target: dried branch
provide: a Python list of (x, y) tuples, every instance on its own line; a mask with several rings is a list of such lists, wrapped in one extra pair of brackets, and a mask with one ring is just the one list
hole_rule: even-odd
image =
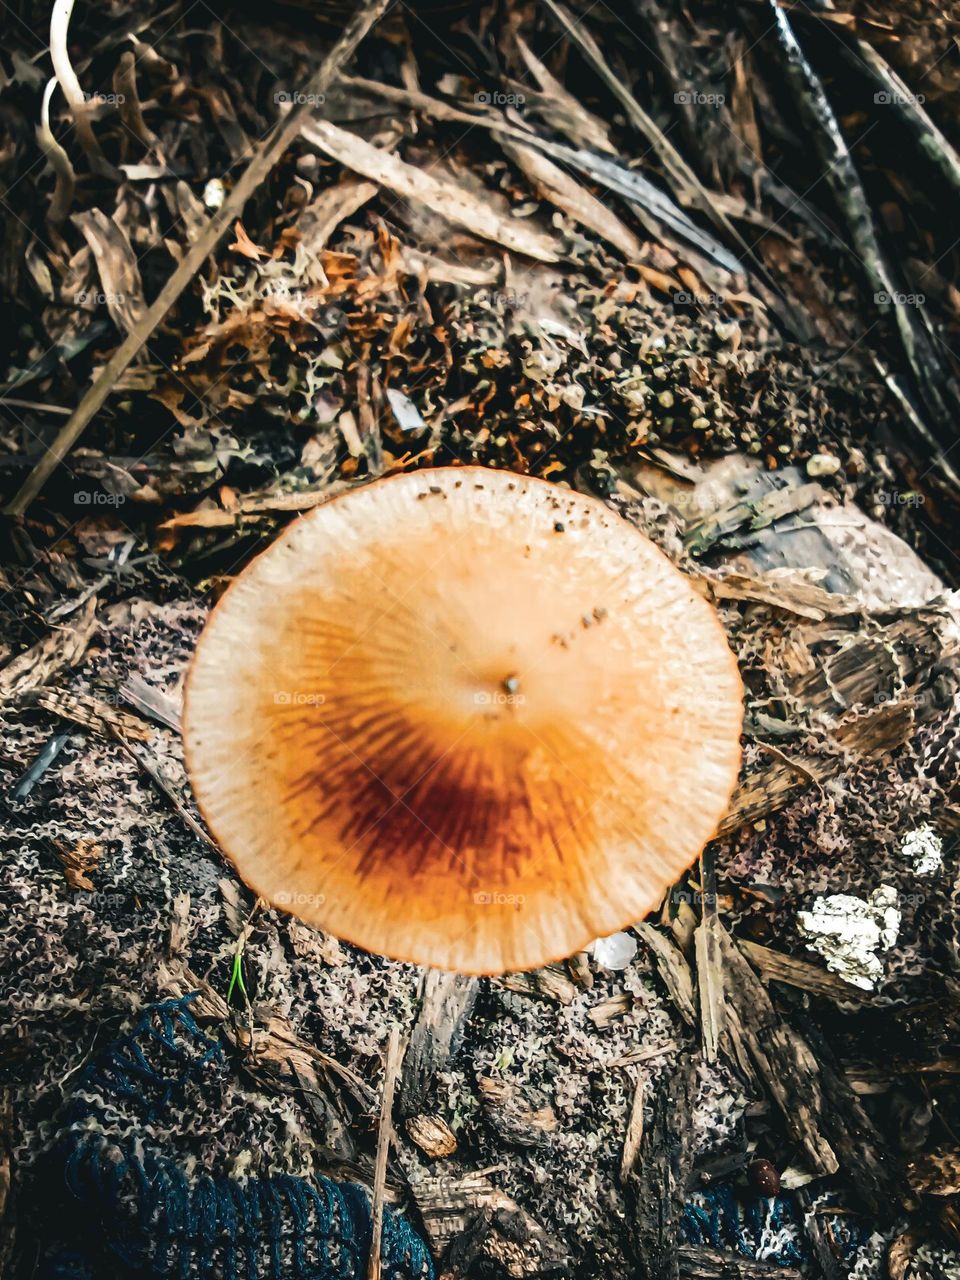
[[(147, 311), (127, 335), (82, 398), (78, 406), (5, 510), (8, 515), (22, 515), (106, 400), (115, 384), (242, 212), (244, 206), (300, 132), (303, 121), (320, 94), (324, 94), (339, 71), (388, 6), (390, 0), (368, 0), (357, 12), (298, 97), (295, 105), (256, 148), (249, 163), (206, 228), (191, 245)], [(58, 0), (58, 5), (72, 5), (72, 0)]]

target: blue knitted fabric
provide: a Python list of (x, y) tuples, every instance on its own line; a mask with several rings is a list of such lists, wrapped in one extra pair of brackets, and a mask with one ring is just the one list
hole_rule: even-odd
[[(67, 1193), (57, 1222), (66, 1241), (50, 1254), (43, 1274), (51, 1280), (148, 1280), (364, 1280), (372, 1237), (372, 1215), (367, 1193), (359, 1186), (325, 1179), (279, 1175), (239, 1179), (202, 1173), (190, 1177), (173, 1158), (151, 1148), (150, 1122), (181, 1102), (186, 1082), (208, 1079), (211, 1064), (223, 1065), (222, 1047), (199, 1029), (188, 1008), (194, 996), (161, 1003), (146, 1010), (130, 1033), (119, 1038), (82, 1073), (73, 1097), (64, 1110), (51, 1158)], [(424, 1243), (401, 1216), (384, 1211), (381, 1260), (383, 1280), (433, 1280), (433, 1265)]]
[[(730, 1182), (711, 1186), (686, 1205), (681, 1221), (681, 1234), (685, 1243), (735, 1251), (745, 1258), (764, 1260), (785, 1266), (795, 1266), (809, 1260), (809, 1251), (802, 1227), (802, 1211), (788, 1192), (769, 1199), (749, 1192), (740, 1197)], [(854, 1216), (837, 1212), (831, 1216), (831, 1234), (842, 1256), (849, 1262), (870, 1236), (870, 1231)]]

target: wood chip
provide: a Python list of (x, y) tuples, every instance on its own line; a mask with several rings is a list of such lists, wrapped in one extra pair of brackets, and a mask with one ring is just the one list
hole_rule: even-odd
[(697, 1012), (694, 997), (692, 973), (682, 951), (658, 930), (646, 922), (641, 922), (634, 926), (634, 930), (653, 952), (659, 975), (666, 987), (676, 1009), (685, 1022), (692, 1027), (697, 1024)]
[(625, 1183), (633, 1171), (639, 1154), (644, 1132), (644, 1108), (646, 1087), (644, 1077), (640, 1075), (635, 1086), (630, 1115), (624, 1141), (620, 1170), (621, 1183)]
[(570, 979), (565, 971), (559, 965), (551, 965), (542, 969), (527, 973), (512, 974), (500, 979), (498, 984), (509, 990), (522, 994), (534, 996), (541, 996), (566, 1006), (575, 999), (578, 993), (578, 988)]
[(778, 981), (818, 996), (860, 1004), (869, 1003), (869, 997), (863, 992), (821, 966), (748, 940), (740, 940), (739, 947), (758, 971), (765, 982)]
[(36, 688), (45, 683), (55, 674), (78, 664), (97, 629), (96, 613), (98, 602), (96, 598), (90, 598), (70, 625), (57, 629), (7, 663), (0, 671), (0, 696), (6, 697)]
[(71, 722), (92, 730), (106, 737), (111, 737), (117, 730), (129, 738), (144, 742), (152, 736), (152, 730), (139, 719), (91, 696), (66, 690), (50, 688), (27, 690), (18, 700), (20, 705), (40, 708)]
[(409, 1137), (425, 1154), (432, 1158), (443, 1158), (455, 1153), (458, 1145), (456, 1135), (447, 1122), (439, 1115), (419, 1114), (408, 1118), (404, 1124)]
[(607, 1027), (630, 1011), (633, 1005), (633, 997), (628, 993), (621, 992), (613, 995), (603, 1000), (588, 1010), (588, 1016), (599, 1030)]

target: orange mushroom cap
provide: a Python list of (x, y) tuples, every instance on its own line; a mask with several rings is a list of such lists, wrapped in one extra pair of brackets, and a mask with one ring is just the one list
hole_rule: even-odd
[(600, 502), (534, 478), (473, 467), (415, 471), (356, 488), (297, 521), (232, 583), (203, 632), (187, 681), (184, 734), (189, 773), (201, 811), (243, 880), (266, 901), (368, 950), (391, 957), (468, 973), (490, 974), (541, 966), (643, 917), (696, 857), (722, 818), (738, 775), (743, 686), (716, 612), (648, 539)]

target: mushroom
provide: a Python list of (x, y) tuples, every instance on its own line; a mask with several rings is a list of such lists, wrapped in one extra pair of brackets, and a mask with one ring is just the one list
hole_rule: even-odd
[(538, 479), (468, 466), (405, 473), (354, 489), (299, 519), (233, 582), (206, 624), (187, 679), (183, 736), (189, 773), (202, 815), (244, 881), (264, 900), (376, 954), (467, 973), (490, 974), (532, 968), (569, 955), (643, 917), (699, 854), (726, 810), (739, 770), (743, 691), (736, 664), (714, 609), (646, 537), (599, 501)]

